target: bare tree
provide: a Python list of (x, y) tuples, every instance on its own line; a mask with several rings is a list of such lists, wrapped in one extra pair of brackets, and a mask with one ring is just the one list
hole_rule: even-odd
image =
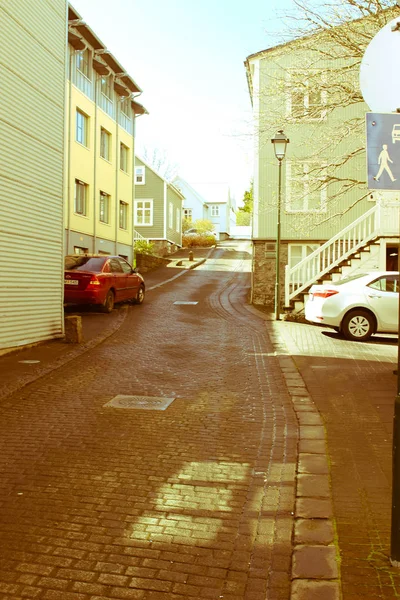
[[(267, 87), (260, 90), (260, 105), (267, 108), (261, 113), (259, 126), (262, 138), (267, 142), (273, 132), (284, 124), (307, 123), (307, 139), (303, 140), (308, 153), (309, 171), (303, 176), (308, 180), (307, 194), (320, 194), (323, 189), (330, 207), (324, 212), (312, 211), (299, 213), (293, 223), (293, 228), (299, 230), (311, 229), (327, 219), (338, 217), (368, 195), (365, 178), (365, 107), (359, 85), (359, 69), (366, 48), (376, 33), (397, 15), (398, 11), (389, 0), (341, 0), (328, 3), (317, 0), (293, 0), (295, 8), (284, 15), (285, 31), (281, 33), (281, 43), (276, 46), (271, 56), (279, 68), (271, 69)], [(352, 200), (345, 209), (341, 208), (343, 196), (350, 193)], [(273, 198), (269, 205), (265, 206), (266, 211), (272, 210), (275, 203)], [(290, 106), (288, 107), (288, 91), (290, 85)], [(290, 53), (290, 63), (283, 59)], [(330, 122), (329, 131), (326, 124), (329, 117)]]
[(178, 173), (178, 165), (170, 161), (165, 150), (157, 147), (153, 148), (145, 147), (143, 151), (143, 160), (168, 182), (171, 182)]

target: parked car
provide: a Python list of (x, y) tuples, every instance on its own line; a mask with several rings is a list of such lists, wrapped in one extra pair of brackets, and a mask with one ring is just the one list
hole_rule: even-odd
[(396, 333), (398, 329), (399, 297), (399, 273), (395, 271), (360, 273), (334, 282), (321, 285), (313, 285), (309, 292), (309, 298), (305, 306), (305, 316), (308, 321), (331, 327), (339, 331), (349, 340), (364, 341), (368, 339), (375, 333)]
[(216, 237), (217, 233), (214, 231), (203, 231), (196, 228), (191, 228), (182, 233), (183, 236), (194, 236), (192, 235), (212, 236)]
[(71, 255), (65, 257), (64, 304), (80, 304), (99, 305), (104, 312), (109, 313), (113, 310), (115, 303), (130, 300), (142, 305), (145, 295), (145, 286), (144, 279), (137, 270), (132, 268), (126, 260), (118, 256), (100, 255)]

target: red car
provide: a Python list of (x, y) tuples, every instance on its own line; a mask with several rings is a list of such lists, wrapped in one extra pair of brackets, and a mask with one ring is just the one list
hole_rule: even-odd
[(124, 259), (118, 256), (100, 255), (71, 255), (65, 257), (64, 304), (82, 304), (99, 305), (105, 313), (109, 313), (113, 310), (114, 304), (118, 302), (133, 300), (136, 304), (142, 304), (145, 296), (145, 284), (142, 276)]

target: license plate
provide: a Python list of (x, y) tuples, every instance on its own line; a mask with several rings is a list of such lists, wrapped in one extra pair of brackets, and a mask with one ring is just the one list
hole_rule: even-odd
[(65, 285), (78, 285), (79, 283), (79, 281), (77, 280), (69, 280), (65, 279)]

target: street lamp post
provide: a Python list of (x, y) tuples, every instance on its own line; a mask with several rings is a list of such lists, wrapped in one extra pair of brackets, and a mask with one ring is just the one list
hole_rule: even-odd
[(289, 140), (284, 133), (283, 130), (279, 130), (271, 141), (274, 146), (275, 155), (278, 160), (279, 167), (278, 182), (278, 194), (277, 217), (276, 253), (276, 266), (275, 289), (275, 319), (280, 320), (280, 250), (281, 228), (281, 207), (282, 169), (282, 162), (285, 156), (286, 151), (286, 147), (289, 142)]

